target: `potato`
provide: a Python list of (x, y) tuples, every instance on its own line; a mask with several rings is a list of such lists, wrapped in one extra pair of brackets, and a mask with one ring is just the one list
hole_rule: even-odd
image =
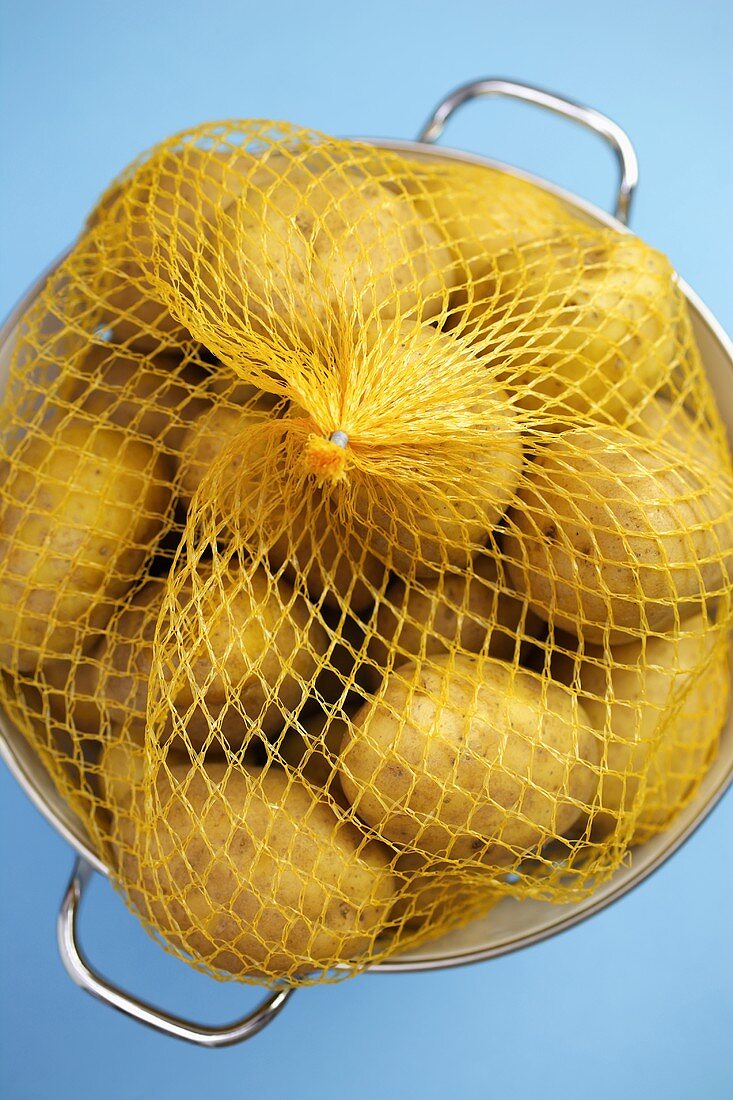
[(408, 660), (444, 653), (454, 646), (472, 653), (480, 653), (510, 662), (544, 630), (544, 623), (527, 605), (499, 581), (496, 562), (489, 554), (480, 554), (474, 559), (471, 576), (447, 573), (409, 585), (396, 577), (379, 603), (374, 628), (368, 647), (370, 689), (376, 690), (382, 673)]
[(67, 694), (77, 698), (77, 723), (89, 730), (116, 731), (123, 726), (127, 730), (144, 730), (147, 716), (148, 689), (152, 662), (154, 636), (166, 584), (165, 579), (153, 578), (128, 597), (109, 622), (104, 635), (88, 661), (77, 666), (74, 678), (67, 683)]
[(441, 226), (447, 238), (460, 256), (465, 272), (475, 284), (480, 284), (491, 270), (490, 260), (507, 253), (523, 244), (581, 224), (560, 201), (534, 184), (499, 171), (478, 166), (443, 164), (428, 165), (418, 183), (414, 184), (416, 205), (426, 219)]
[[(321, 150), (288, 156), (275, 152), (259, 158), (237, 150), (205, 152), (191, 145), (157, 152), (130, 182), (110, 191), (98, 208), (95, 224), (117, 222), (123, 226), (102, 320), (112, 324), (115, 342), (148, 349), (187, 338), (183, 324), (170, 314), (195, 312), (198, 318), (221, 327), (222, 317), (245, 319), (258, 331), (310, 345), (337, 314), (350, 318), (355, 308), (364, 315), (376, 310), (389, 317), (418, 310), (426, 319), (441, 310), (454, 277), (456, 260), (438, 228), (422, 220), (409, 197), (392, 193), (355, 166), (339, 164)], [(165, 297), (165, 305), (152, 300), (151, 278), (162, 281), (154, 297)], [(152, 326), (156, 334), (141, 333), (141, 327)]]
[(0, 665), (30, 671), (42, 660), (58, 658), (76, 650), (77, 639), (105, 626), (117, 601), (136, 579), (167, 523), (170, 506), (170, 477), (166, 462), (147, 441), (130, 438), (115, 427), (94, 427), (72, 421), (62, 426), (52, 438), (39, 435), (25, 439), (3, 463), (4, 492), (0, 516)]
[(635, 825), (633, 843), (641, 843), (667, 828), (679, 811), (695, 795), (715, 754), (721, 733), (729, 714), (730, 700), (730, 651), (728, 646), (718, 646), (708, 665), (688, 692), (675, 718), (670, 720), (657, 750), (651, 759), (647, 779), (647, 789), (641, 811)]
[[(183, 323), (170, 312), (172, 292), (169, 249), (175, 253), (176, 262), (191, 268), (193, 259), (213, 226), (217, 210), (231, 201), (231, 188), (241, 188), (241, 175), (252, 168), (254, 158), (238, 149), (208, 151), (188, 143), (178, 148), (165, 148), (153, 154), (131, 179), (115, 182), (104, 195), (88, 220), (93, 248), (104, 239), (104, 279), (100, 287), (104, 301), (98, 312), (98, 324), (111, 327), (113, 343), (149, 353), (177, 347), (191, 338)], [(151, 280), (153, 268), (158, 282), (156, 287)]]
[(46, 685), (49, 710), (56, 723), (67, 726), (77, 734), (105, 735), (107, 731), (101, 702), (98, 695), (99, 669), (96, 657), (103, 643), (104, 634), (85, 642), (83, 648), (68, 659), (45, 660), (38, 674), (39, 681)]
[[(287, 564), (287, 576), (303, 575), (312, 600), (323, 598), (327, 606), (364, 612), (380, 593), (387, 569), (424, 578), (449, 565), (465, 568), (511, 500), (520, 478), (523, 458), (520, 426), (502, 388), (457, 340), (428, 326), (388, 323), (367, 325), (348, 350), (348, 376), (339, 410), (313, 398), (308, 410), (296, 404), (291, 409), (293, 439), (305, 450), (313, 435), (328, 439), (337, 430), (347, 434), (348, 466), (346, 477), (322, 489), (323, 503), (318, 500), (318, 486), (312, 487), (313, 503), (305, 505), (289, 531), (274, 539), (268, 555), (274, 570)], [(455, 392), (473, 377), (477, 384), (469, 389), (475, 404), (468, 410)], [(455, 425), (448, 439), (446, 425)]]
[(331, 336), (331, 325), (350, 324), (355, 316), (363, 318), (413, 316), (426, 321), (442, 311), (455, 278), (455, 258), (438, 227), (421, 217), (408, 195), (395, 194), (354, 166), (328, 162), (327, 158), (311, 151), (289, 160), (279, 155), (262, 164), (227, 209), (218, 239), (211, 239), (201, 269), (210, 293), (204, 305), (213, 322), (223, 314), (239, 317), (255, 329), (289, 347), (316, 349)]
[(78, 730), (70, 730), (65, 712), (59, 708), (59, 718), (48, 703), (55, 696), (40, 683), (36, 673), (27, 679), (0, 670), (0, 683), (3, 695), (3, 715), (17, 730), (21, 731), (46, 770), (53, 775), (54, 785), (70, 811), (85, 821), (94, 812), (96, 796), (93, 786), (94, 772), (101, 748), (99, 737), (80, 734)]
[[(313, 601), (318, 601), (322, 595), (325, 606), (335, 609), (345, 606), (358, 612), (371, 605), (385, 577), (385, 567), (364, 550), (363, 539), (352, 536), (340, 521), (336, 513), (319, 506), (317, 502), (306, 516), (296, 515), (287, 530), (275, 535), (267, 550), (272, 572), (280, 574), (293, 585), (303, 580)], [(251, 432), (282, 412), (283, 402), (272, 395), (242, 385), (241, 390), (250, 390), (243, 408), (224, 403), (213, 407), (185, 436), (180, 471), (181, 497), (188, 506), (205, 473), (227, 444), (243, 432), (247, 440), (246, 459), (248, 465), (256, 465), (265, 459), (269, 442), (265, 439), (253, 441)], [(276, 527), (283, 527), (277, 516), (282, 513), (282, 502), (273, 491), (269, 500)], [(306, 418), (308, 414), (295, 404), (287, 412), (288, 420)], [(245, 456), (236, 456), (228, 468), (235, 471)], [(260, 472), (253, 471), (252, 490), (257, 485)], [(220, 541), (227, 541), (227, 532), (221, 532)], [(244, 527), (248, 525), (249, 517), (243, 515)]]
[(494, 357), (503, 350), (506, 337), (502, 322), (507, 310), (507, 292), (502, 283), (522, 260), (523, 246), (564, 233), (582, 232), (583, 225), (561, 202), (535, 185), (502, 172), (466, 165), (429, 165), (417, 183), (412, 184), (416, 205), (426, 218), (441, 226), (447, 238), (460, 257), (462, 272), (451, 298), (451, 311), (445, 326), (453, 332), (470, 337), (478, 353)]
[(363, 623), (350, 616), (342, 619), (333, 629), (338, 638), (317, 678), (316, 689), (319, 699), (319, 709), (300, 718), (285, 731), (279, 750), (282, 758), (290, 767), (299, 769), (304, 778), (315, 787), (326, 790), (340, 805), (347, 805), (341, 790), (338, 769), (340, 748), (346, 728), (346, 715), (361, 705), (364, 696), (351, 692), (358, 682), (365, 635)]
[[(274, 416), (279, 402), (273, 395), (259, 392), (252, 389), (252, 393), (240, 407), (227, 403), (215, 403), (193, 424), (185, 432), (182, 439), (179, 475), (181, 499), (187, 507), (211, 465), (227, 445), (243, 433), (251, 433)], [(247, 452), (247, 461), (251, 464), (264, 458), (267, 447), (266, 440), (262, 440), (261, 445), (249, 448)], [(236, 456), (231, 463), (231, 468), (235, 470), (243, 460)]]
[(716, 436), (715, 432), (720, 430), (717, 425), (713, 429), (709, 424), (702, 406), (693, 413), (678, 400), (658, 395), (648, 400), (639, 408), (635, 419), (629, 422), (629, 428), (636, 435), (668, 449), (674, 456), (684, 456), (683, 461), (700, 462), (709, 467), (712, 475), (719, 466), (728, 466), (729, 459), (724, 436)]
[[(123, 838), (115, 827), (115, 818), (135, 816), (138, 822), (145, 819), (150, 809), (146, 803), (145, 768), (176, 768), (183, 773), (196, 768), (209, 768), (212, 764), (218, 767), (223, 765), (228, 756), (215, 745), (194, 760), (182, 740), (176, 739), (164, 745), (147, 739), (145, 723), (133, 714), (123, 727), (115, 727), (102, 739), (98, 764), (89, 770), (97, 806), (97, 818), (104, 847), (110, 847), (108, 865), (115, 866), (114, 846)], [(260, 768), (268, 756), (261, 741), (254, 739), (236, 754), (237, 767)]]
[(320, 708), (329, 711), (344, 707), (353, 697), (351, 693), (362, 685), (360, 675), (365, 654), (366, 633), (363, 622), (354, 615), (339, 616), (328, 612), (323, 618), (327, 622), (332, 642), (327, 657), (322, 661), (316, 681), (314, 695)]
[(395, 874), (401, 881), (399, 896), (390, 914), (390, 921), (397, 922), (407, 932), (415, 932), (427, 926), (432, 930), (442, 925), (441, 932), (464, 923), (468, 917), (485, 916), (502, 898), (502, 894), (496, 890), (494, 878), (487, 869), (474, 867), (459, 869), (448, 863), (428, 859), (415, 853), (402, 853), (395, 863)]
[(683, 406), (677, 401), (673, 402), (667, 396), (655, 395), (640, 406), (634, 419), (629, 421), (628, 427), (635, 435), (648, 440), (671, 445), (678, 449), (684, 450), (690, 443), (690, 435), (695, 435), (705, 446), (705, 432), (698, 420), (693, 420)]
[(662, 830), (699, 782), (728, 712), (729, 696), (728, 646), (721, 643), (721, 634), (700, 614), (686, 620), (681, 632), (663, 637), (651, 636), (634, 643), (608, 648), (589, 646), (577, 657), (559, 651), (552, 657), (551, 674), (565, 684), (579, 682), (581, 702), (593, 726), (603, 735), (606, 745), (599, 786), (599, 810), (593, 819), (593, 834), (604, 836), (629, 820), (643, 779), (648, 783), (645, 798), (635, 825), (635, 837)]
[(591, 805), (597, 784), (598, 743), (573, 693), (496, 660), (464, 656), (437, 656), (427, 665), (409, 664), (392, 674), (378, 700), (359, 709), (341, 748), (341, 779), (343, 790), (359, 817), (382, 837), (417, 853), (484, 865), (499, 870), (518, 865), (523, 858), (538, 854), (547, 842), (566, 831)]
[(511, 342), (506, 331), (502, 339), (507, 368), (507, 383), (522, 407), (554, 420), (576, 422), (578, 413), (607, 421), (626, 421), (634, 416), (639, 403), (669, 380), (677, 356), (679, 328), (686, 321), (685, 304), (668, 260), (634, 237), (611, 230), (584, 229), (579, 233), (567, 233), (523, 247), (498, 283), (505, 316), (502, 325), (517, 336)]
[(237, 976), (293, 977), (341, 963), (357, 962), (368, 955), (386, 922), (397, 884), (389, 869), (389, 853), (375, 841), (365, 841), (355, 826), (345, 822), (307, 786), (272, 766), (265, 771), (213, 762), (192, 772), (189, 763), (171, 757), (155, 778), (157, 816), (144, 825), (134, 793), (143, 780), (142, 759), (126, 762), (119, 745), (102, 760), (106, 797), (116, 810), (113, 834), (119, 876), (143, 918), (177, 949), (192, 954), (212, 968)]
[[(316, 660), (328, 647), (326, 631), (311, 615), (303, 598), (294, 597), (285, 581), (276, 586), (259, 570), (254, 570), (247, 583), (236, 579), (234, 571), (224, 577), (225, 591), (207, 581), (208, 571), (202, 566), (199, 576), (205, 591), (198, 597), (199, 623), (190, 584), (183, 587), (174, 604), (187, 651), (186, 666), (171, 651), (170, 641), (165, 646), (166, 664), (172, 665), (166, 697), (177, 712), (177, 722), (166, 722), (159, 735), (168, 743), (172, 732), (183, 733), (195, 751), (223, 742), (237, 750), (259, 736), (274, 736), (286, 726), (287, 712), (300, 706), (316, 671)], [(91, 700), (87, 699), (89, 720), (96, 729), (104, 719), (114, 727), (145, 723), (148, 707), (148, 691), (153, 660), (153, 644), (166, 582), (153, 579), (135, 594), (110, 623), (89, 675)], [(176, 735), (174, 745), (180, 750), (185, 743)], [(99, 714), (95, 716), (92, 699), (98, 702)]]
[[(355, 485), (354, 504), (370, 552), (403, 577), (427, 577), (448, 566), (466, 567), (469, 556), (485, 544), (488, 531), (496, 524), (514, 496), (521, 474), (523, 459), (521, 426), (503, 388), (489, 372), (477, 372), (477, 360), (453, 337), (428, 327), (416, 328), (404, 325), (371, 338), (381, 359), (385, 395), (372, 398), (374, 423), (362, 426), (365, 440), (386, 450), (383, 476), (376, 462)], [(457, 422), (453, 442), (460, 448), (462, 433), (470, 440), (477, 439), (475, 416), (479, 413), (482, 432), (474, 448), (451, 454), (449, 464), (440, 420), (457, 418), (472, 425), (471, 435)], [(461, 378), (476, 378), (475, 401), (470, 409), (450, 407), (454, 378), (459, 386)], [(409, 452), (414, 453), (409, 484), (398, 480), (395, 471), (397, 458), (404, 462)], [(392, 375), (399, 377), (397, 386), (388, 384)], [(422, 420), (427, 406), (430, 424)], [(397, 416), (390, 406), (399, 401)], [(348, 417), (342, 425), (350, 435)]]
[(244, 743), (251, 734), (273, 737), (285, 728), (293, 711), (301, 708), (315, 681), (319, 663), (331, 644), (327, 633), (306, 602), (284, 581), (274, 582), (260, 566), (245, 573), (231, 569), (218, 580), (201, 567), (195, 589), (187, 584), (175, 599), (177, 620), (175, 651), (171, 652), (172, 637), (166, 645), (173, 671), (168, 691), (185, 723), (186, 733), (195, 749), (205, 744), (211, 733), (220, 734), (232, 745)]
[(385, 565), (365, 548), (363, 534), (342, 524), (336, 509), (316, 506), (316, 510), (308, 512), (306, 517), (300, 516), (289, 531), (276, 539), (269, 547), (268, 555), (271, 569), (275, 573), (281, 571), (290, 584), (302, 579), (314, 604), (322, 599), (325, 607), (359, 613), (370, 607), (386, 582)]
[(336, 713), (332, 714), (319, 711), (301, 720), (302, 731), (294, 727), (285, 732), (280, 752), (285, 763), (315, 788), (325, 791), (340, 804), (346, 803), (341, 789), (338, 769), (340, 748), (348, 728), (345, 718)]
[[(432, 162), (424, 165), (412, 163), (408, 174), (397, 160), (391, 167), (391, 178), (381, 181), (391, 189), (411, 194), (418, 209), (427, 221), (440, 226), (459, 259), (458, 272), (444, 328), (472, 337), (481, 349), (495, 351), (492, 339), (500, 314), (499, 277), (516, 263), (517, 250), (524, 244), (559, 233), (578, 231), (584, 224), (571, 215), (562, 202), (533, 184), (503, 172), (465, 164)], [(380, 162), (379, 167), (383, 173), (386, 166)]]
[(181, 450), (187, 429), (208, 407), (203, 383), (206, 376), (201, 368), (189, 363), (181, 363), (171, 355), (143, 358), (120, 352), (113, 347), (103, 348), (98, 346), (91, 349), (68, 379), (68, 400), (89, 418), (118, 426), (133, 434), (158, 443), (167, 452), (177, 453)]
[(649, 632), (662, 632), (699, 610), (703, 600), (729, 593), (733, 530), (733, 515), (730, 478), (713, 451), (700, 449), (693, 458), (633, 437), (617, 428), (590, 430), (577, 429), (556, 437), (537, 456), (508, 518), (504, 550), (509, 576), (515, 588), (545, 620), (592, 643), (622, 644)]

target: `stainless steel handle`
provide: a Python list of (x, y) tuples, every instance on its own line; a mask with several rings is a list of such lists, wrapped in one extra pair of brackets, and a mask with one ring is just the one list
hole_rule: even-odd
[(62, 901), (57, 923), (57, 936), (60, 955), (67, 972), (74, 982), (88, 993), (128, 1016), (164, 1034), (201, 1046), (213, 1048), (233, 1045), (253, 1037), (276, 1017), (292, 994), (293, 989), (283, 989), (270, 995), (249, 1015), (231, 1024), (220, 1027), (211, 1027), (194, 1023), (172, 1015), (159, 1008), (134, 998), (113, 985), (92, 969), (78, 943), (77, 930), (78, 914), (93, 867), (79, 856), (75, 862), (69, 883)]
[(418, 141), (432, 144), (440, 137), (446, 124), (457, 109), (467, 102), (480, 97), (501, 96), (532, 103), (581, 124), (602, 136), (615, 152), (618, 161), (620, 178), (615, 211), (616, 218), (624, 224), (628, 224), (631, 202), (639, 179), (638, 160), (631, 140), (620, 126), (598, 111), (534, 86), (504, 79), (484, 79), (467, 83), (457, 88), (440, 103), (418, 136)]

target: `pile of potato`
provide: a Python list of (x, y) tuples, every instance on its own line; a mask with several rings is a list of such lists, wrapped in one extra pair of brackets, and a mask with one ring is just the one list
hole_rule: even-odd
[(733, 497), (730, 463), (670, 267), (638, 239), (591, 227), (531, 185), (480, 168), (416, 166), (339, 143), (300, 157), (272, 149), (254, 170), (250, 153), (167, 146), (103, 199), (69, 264), (92, 274), (86, 291), (95, 304), (89, 340), (56, 353), (55, 372), (25, 375), (29, 396), (18, 407), (3, 463), (0, 520), (0, 665), (5, 703), (27, 728), (61, 786), (71, 757), (88, 790), (88, 826), (138, 911), (173, 947), (218, 972), (296, 980), (340, 965), (354, 967), (486, 910), (504, 894), (567, 901), (611, 873), (629, 847), (665, 828), (705, 774), (727, 712)]

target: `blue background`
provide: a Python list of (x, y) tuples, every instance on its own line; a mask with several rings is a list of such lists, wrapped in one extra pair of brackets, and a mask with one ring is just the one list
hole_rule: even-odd
[[(733, 8), (728, 1), (583, 3), (373, 0), (365, 4), (196, 2), (15, 0), (2, 15), (0, 172), (0, 312), (5, 313), (30, 281), (75, 235), (86, 212), (109, 179), (144, 146), (197, 121), (238, 116), (285, 118), (337, 133), (412, 136), (441, 95), (469, 77), (511, 75), (559, 90), (604, 110), (629, 129), (641, 157), (642, 183), (632, 224), (640, 234), (665, 251), (729, 330), (733, 329), (733, 148), (731, 141)], [(70, 852), (0, 766), (1, 966), (0, 1095), (12, 1100), (223, 1096), (330, 1098), (501, 1096), (525, 1098), (715, 1098), (733, 1095), (730, 1043), (733, 1012), (733, 798), (727, 798), (691, 841), (654, 878), (622, 902), (574, 931), (517, 955), (451, 972), (370, 977), (298, 993), (276, 1024), (248, 1045), (219, 1052), (199, 1051), (154, 1035), (92, 1001), (69, 983), (56, 956), (53, 919), (71, 861)], [(144, 935), (105, 882), (95, 884), (83, 924), (87, 949), (109, 975), (170, 1008), (216, 1022), (240, 1014), (257, 999), (252, 989), (214, 984), (166, 956)], [(494, 103), (469, 105), (447, 135), (448, 142), (521, 164), (608, 206), (616, 172), (610, 154), (594, 139), (526, 107)]]

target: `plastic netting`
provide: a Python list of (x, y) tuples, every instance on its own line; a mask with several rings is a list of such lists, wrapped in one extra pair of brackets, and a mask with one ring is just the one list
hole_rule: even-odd
[(112, 185), (20, 324), (2, 409), (3, 472), (0, 523), (0, 661), (3, 705), (33, 744), (131, 904), (171, 950), (219, 977), (298, 984), (343, 976), (485, 913), (503, 896), (570, 903), (588, 895), (691, 800), (715, 752), (728, 707), (733, 479), (725, 435), (694, 341), (686, 305), (668, 261), (635, 237), (592, 225), (531, 183), (484, 167), (338, 140), (283, 124), (239, 122), (200, 127), (154, 148)]

